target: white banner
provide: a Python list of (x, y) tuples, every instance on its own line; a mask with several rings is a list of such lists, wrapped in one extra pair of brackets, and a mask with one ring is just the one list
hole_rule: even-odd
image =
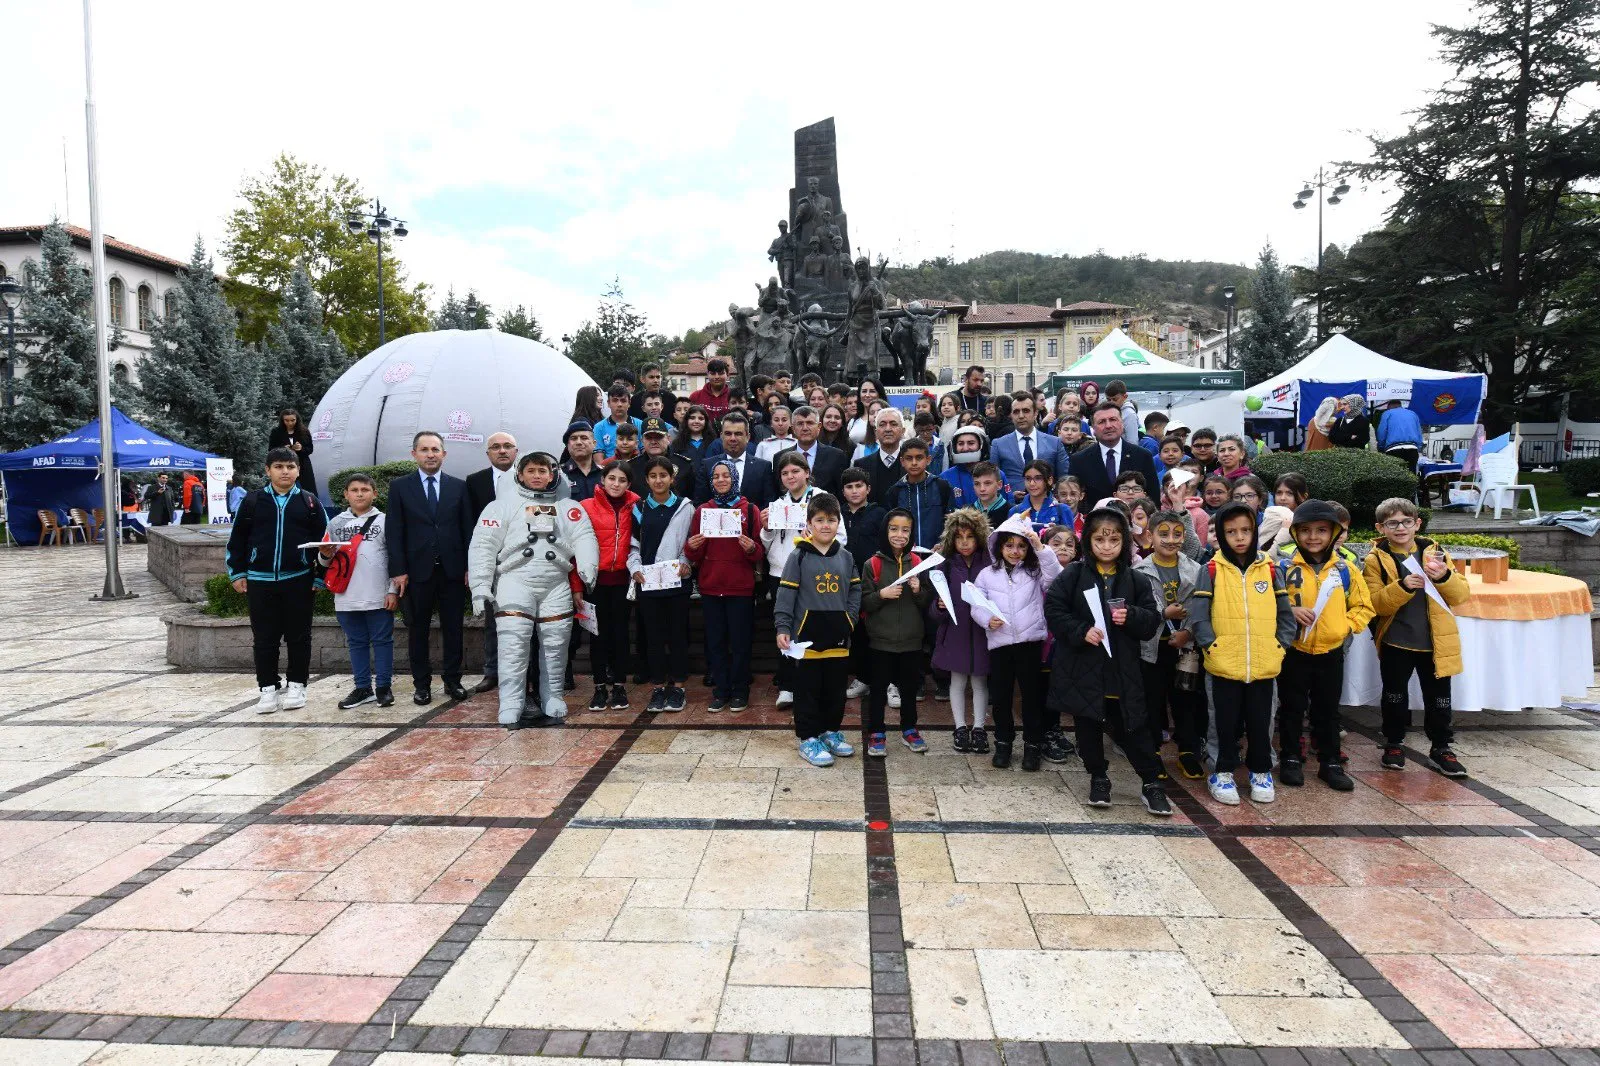
[(206, 460), (205, 482), (207, 503), (208, 521), (212, 525), (231, 524), (232, 519), (228, 509), (228, 496), (230, 484), (233, 474), (233, 464), (230, 459), (212, 458)]

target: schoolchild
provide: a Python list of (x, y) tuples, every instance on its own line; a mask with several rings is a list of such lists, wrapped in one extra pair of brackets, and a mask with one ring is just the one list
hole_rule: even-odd
[(685, 559), (686, 543), (697, 511), (691, 500), (676, 495), (672, 488), (677, 471), (673, 463), (664, 456), (652, 456), (645, 460), (646, 481), (651, 495), (633, 507), (633, 533), (626, 567), (637, 585), (644, 585), (643, 566), (670, 561), (677, 562), (681, 585), (671, 588), (637, 591), (637, 600), (643, 620), (650, 677), (654, 687), (647, 709), (653, 712), (684, 710), (687, 696), (681, 684), (688, 678), (688, 610), (691, 590), (687, 579), (692, 569)]
[(901, 446), (900, 461), (904, 473), (901, 479), (889, 487), (883, 499), (888, 509), (905, 509), (913, 519), (912, 546), (930, 549), (942, 534), (945, 517), (954, 506), (953, 491), (950, 483), (930, 473), (930, 450), (920, 438), (913, 437)]
[[(758, 508), (739, 493), (737, 472), (731, 459), (713, 460), (709, 476), (712, 498), (698, 508), (684, 549), (687, 560), (695, 566), (705, 624), (706, 650), (712, 693), (709, 712), (746, 710), (752, 680), (751, 659), (757, 569), (763, 558), (760, 542), (761, 516)], [(741, 514), (741, 532), (739, 538), (706, 538), (699, 533), (702, 512), (712, 508), (734, 509)]]
[[(1150, 580), (1162, 621), (1156, 635), (1141, 644), (1147, 713), (1152, 737), (1159, 747), (1159, 735), (1170, 721), (1181, 773), (1191, 780), (1205, 777), (1202, 759), (1206, 732), (1205, 707), (1198, 692), (1198, 659), (1189, 625), (1188, 601), (1198, 580), (1201, 565), (1181, 552), (1185, 531), (1183, 516), (1173, 510), (1157, 511), (1152, 518), (1154, 545), (1153, 553), (1135, 565), (1135, 570)], [(1179, 663), (1187, 650), (1195, 671), (1188, 679), (1190, 688), (1179, 684)]]
[[(777, 518), (776, 504), (783, 503), (793, 506), (807, 506), (812, 498), (822, 492), (811, 484), (809, 466), (802, 453), (793, 450), (780, 454), (774, 471), (782, 488), (773, 505), (763, 511), (763, 523), (760, 539), (766, 554), (769, 586), (772, 590), (774, 599), (785, 566), (805, 530), (793, 528), (773, 528)], [(778, 692), (776, 705), (785, 706), (794, 702), (793, 674), (795, 660), (780, 656), (776, 677)], [(841, 524), (836, 536), (842, 545), (848, 543), (848, 536)]]
[[(886, 508), (869, 500), (871, 482), (869, 473), (864, 468), (852, 466), (846, 469), (841, 476), (843, 534), (845, 541), (852, 546), (852, 557), (870, 558), (883, 548)], [(868, 695), (871, 670), (867, 657), (868, 649), (865, 640), (852, 643), (851, 654), (851, 670), (853, 678), (847, 689), (847, 698), (853, 699)]]
[[(344, 492), (348, 507), (329, 522), (327, 539), (346, 545), (359, 534), (361, 540), (345, 591), (333, 594), (335, 612), (346, 639), (354, 677), (354, 689), (337, 705), (344, 710), (374, 702), (383, 707), (392, 706), (393, 614), (399, 600), (388, 574), (383, 513), (375, 507), (376, 487), (372, 478), (360, 472), (349, 476)], [(333, 555), (332, 549), (322, 550), (324, 561)]]
[(630, 489), (629, 468), (623, 461), (613, 460), (605, 464), (599, 484), (590, 498), (580, 501), (594, 529), (599, 549), (599, 571), (589, 599), (593, 605), (597, 631), (590, 643), (595, 689), (588, 706), (588, 710), (627, 709), (629, 704), (625, 686), (628, 670), (629, 648), (628, 622), (631, 609), (627, 594), (630, 580), (627, 563), (633, 536), (633, 512), (641, 498)]
[[(861, 612), (868, 654), (873, 677), (863, 727), (868, 756), (885, 757), (885, 711), (891, 686), (903, 694), (913, 694), (921, 690), (925, 612), (934, 598), (932, 586), (923, 576), (901, 577), (921, 563), (921, 556), (912, 550), (914, 519), (909, 511), (897, 508), (889, 512), (886, 521), (886, 547), (863, 563)], [(913, 752), (926, 753), (927, 745), (917, 728), (916, 699), (903, 697), (899, 702), (899, 722), (904, 744)]]
[(1054, 552), (1046, 550), (1036, 531), (1030, 529), (1026, 536), (1008, 530), (991, 533), (987, 545), (991, 563), (972, 580), (998, 610), (998, 615), (974, 604), (972, 622), (986, 630), (990, 668), (990, 696), (995, 724), (994, 768), (1009, 767), (1016, 733), (1012, 710), (1013, 694), (1018, 694), (1023, 733), (1022, 771), (1033, 772), (1040, 770), (1046, 731), (1054, 722), (1047, 722), (1042, 677), (1042, 650), (1047, 631), (1043, 607), (1045, 591), (1062, 569)]
[(1074, 514), (1070, 506), (1063, 504), (1054, 497), (1054, 468), (1048, 460), (1034, 460), (1024, 467), (1023, 476), (1025, 492), (1024, 498), (1012, 508), (1011, 514), (1024, 514), (1030, 519), (1036, 532), (1041, 532), (1053, 525), (1073, 526)]
[[(990, 662), (986, 632), (972, 617), (971, 606), (961, 596), (961, 586), (972, 580), (991, 562), (986, 546), (989, 534), (988, 521), (975, 507), (957, 509), (948, 516), (938, 552), (944, 559), (939, 568), (944, 574), (950, 595), (950, 604), (931, 603), (928, 609), (937, 626), (932, 665), (951, 674), (949, 692), (954, 726), (953, 745), (956, 752), (986, 754), (990, 751), (985, 725), (989, 702), (988, 681)], [(967, 686), (971, 688), (971, 721), (969, 726)]]
[(1001, 471), (994, 463), (981, 462), (972, 466), (972, 479), (975, 499), (971, 505), (984, 515), (991, 532), (1004, 522), (1009, 515), (1010, 507)]

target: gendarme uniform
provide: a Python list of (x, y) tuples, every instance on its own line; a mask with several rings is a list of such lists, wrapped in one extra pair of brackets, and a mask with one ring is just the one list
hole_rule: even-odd
[[(555, 478), (548, 490), (536, 491), (526, 488), (517, 477), (502, 479), (497, 498), (480, 515), (469, 547), (469, 582), (475, 614), (490, 606), (495, 614), (500, 673), (499, 723), (513, 725), (523, 714), (532, 635), (537, 626), (543, 663), (540, 695), (543, 712), (552, 717), (565, 717), (564, 685), (567, 651), (575, 609), (569, 577), (575, 570), (584, 587), (593, 584), (598, 570), (598, 547), (593, 528), (584, 510), (566, 495), (566, 483), (553, 458), (545, 454)], [(514, 469), (520, 472), (528, 457), (523, 456)]]

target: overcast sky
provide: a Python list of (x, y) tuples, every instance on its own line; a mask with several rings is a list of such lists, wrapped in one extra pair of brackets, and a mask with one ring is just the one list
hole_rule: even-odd
[[(764, 255), (793, 180), (792, 130), (831, 115), (839, 128), (841, 195), (855, 249), (899, 261), (1009, 249), (1251, 262), (1269, 238), (1287, 262), (1314, 262), (1316, 213), (1289, 205), (1319, 163), (1360, 156), (1367, 131), (1395, 132), (1442, 78), (1428, 24), (1466, 22), (1467, 0), (1346, 0), (1334, 3), (1125, 1), (1118, 4), (489, 4), (278, 0), (268, 5), (150, 0), (137, 4), (100, 1), (95, 8), (102, 212), (108, 234), (183, 259), (197, 234), (217, 246), (241, 180), (285, 151), (356, 178), (413, 227), (400, 251), (413, 280), (477, 291), (495, 308), (527, 303), (555, 336), (578, 327), (615, 274), (658, 331), (675, 334), (720, 316), (772, 271)], [(87, 227), (82, 24), (77, 3), (7, 4), (0, 25), (9, 52), (0, 224), (37, 223), (59, 212)], [(1380, 189), (1360, 190), (1326, 213), (1326, 239), (1344, 244), (1378, 222), (1389, 200)]]

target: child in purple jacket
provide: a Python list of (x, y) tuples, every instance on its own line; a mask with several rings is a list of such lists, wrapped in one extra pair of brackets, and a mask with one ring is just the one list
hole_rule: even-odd
[[(990, 663), (987, 638), (982, 628), (973, 621), (970, 606), (961, 596), (961, 585), (974, 579), (991, 561), (985, 546), (989, 533), (988, 521), (981, 512), (971, 507), (955, 510), (946, 518), (939, 550), (945, 560), (938, 569), (945, 575), (956, 620), (952, 623), (949, 610), (936, 599), (928, 609), (937, 626), (932, 662), (933, 668), (950, 672), (950, 702), (956, 727), (953, 741), (956, 752), (988, 753), (990, 749), (985, 729)], [(972, 726), (967, 723), (967, 687), (970, 682), (972, 697)]]

